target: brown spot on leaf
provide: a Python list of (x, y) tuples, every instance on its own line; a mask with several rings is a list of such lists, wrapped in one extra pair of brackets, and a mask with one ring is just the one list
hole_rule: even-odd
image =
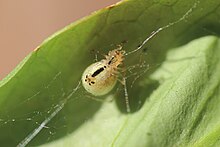
[(114, 4), (106, 7), (107, 9), (111, 9), (115, 7), (117, 5)]

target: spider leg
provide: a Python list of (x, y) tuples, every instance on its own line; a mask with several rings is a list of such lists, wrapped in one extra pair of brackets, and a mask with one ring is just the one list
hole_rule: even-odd
[(129, 99), (127, 90), (126, 79), (127, 78), (123, 77), (123, 81), (124, 85), (123, 83), (124, 89), (125, 101), (126, 105), (126, 109), (129, 114), (131, 110), (130, 108)]

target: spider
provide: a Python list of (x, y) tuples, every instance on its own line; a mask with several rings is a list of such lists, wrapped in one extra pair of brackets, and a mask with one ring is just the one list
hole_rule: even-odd
[(128, 99), (128, 95), (126, 87), (126, 80), (123, 76), (123, 81), (118, 78), (121, 73), (120, 70), (120, 66), (123, 64), (125, 53), (124, 49), (123, 51), (121, 45), (118, 45), (118, 48), (113, 50), (109, 51), (107, 55), (105, 55), (105, 59), (103, 59), (100, 61), (94, 63), (87, 67), (84, 72), (82, 76), (82, 83), (84, 88), (90, 93), (95, 96), (100, 96), (104, 95), (108, 93), (113, 89), (117, 82), (117, 80), (121, 82), (124, 86), (127, 112), (130, 112), (130, 108)]

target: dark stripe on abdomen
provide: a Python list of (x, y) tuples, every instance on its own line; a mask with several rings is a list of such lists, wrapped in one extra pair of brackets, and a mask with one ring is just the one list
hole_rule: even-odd
[(94, 77), (101, 73), (104, 69), (103, 67), (95, 71), (92, 75), (92, 77)]

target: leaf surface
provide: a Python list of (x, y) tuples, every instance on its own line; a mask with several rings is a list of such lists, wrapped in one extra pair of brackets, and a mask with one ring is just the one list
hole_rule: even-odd
[[(220, 66), (219, 39), (215, 37), (206, 37), (187, 44), (191, 40), (210, 34), (217, 36), (220, 32), (219, 25), (220, 4), (218, 0), (209, 1), (175, 0), (149, 0), (128, 0), (96, 12), (85, 18), (66, 27), (50, 37), (24, 59), (13, 72), (0, 82), (0, 143), (4, 146), (14, 146), (20, 143), (31, 145), (54, 146), (150, 146), (211, 146), (219, 144), (219, 121), (218, 117), (219, 111), (219, 79)], [(104, 54), (113, 49), (124, 40), (128, 41), (122, 48), (127, 52), (134, 50), (144, 40), (161, 27), (166, 27), (142, 48), (147, 48), (147, 55), (144, 55), (144, 59), (150, 67), (150, 71), (144, 72), (131, 88), (132, 78), (128, 80), (129, 99), (131, 103), (132, 113), (128, 114), (124, 111), (124, 100), (123, 91), (119, 91), (119, 95), (111, 95), (102, 97), (113, 97), (115, 101), (102, 103), (90, 99), (90, 95), (81, 87), (74, 91), (80, 80), (84, 69), (94, 61), (95, 55), (91, 50), (97, 50)], [(125, 61), (127, 66), (137, 64), (143, 54), (141, 51), (127, 56)], [(53, 112), (58, 110), (68, 96), (71, 96), (62, 110), (52, 117)], [(45, 120), (49, 121), (41, 130), (37, 130)], [(33, 131), (40, 131), (35, 136)], [(27, 137), (26, 142), (21, 142)]]

